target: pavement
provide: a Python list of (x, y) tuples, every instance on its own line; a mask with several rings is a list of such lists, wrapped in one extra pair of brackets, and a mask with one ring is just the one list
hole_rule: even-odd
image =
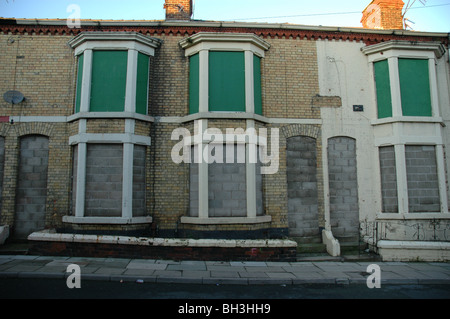
[(19, 255), (0, 255), (0, 283), (2, 278), (65, 278), (73, 273), (66, 270), (70, 264), (77, 264), (80, 268), (81, 280), (124, 281), (131, 281), (147, 283), (225, 284), (254, 285), (268, 284), (285, 285), (318, 284), (359, 284), (366, 285), (368, 277), (373, 275), (373, 271), (368, 265), (374, 264), (379, 265), (381, 284), (448, 284), (450, 290), (450, 263), (440, 262), (393, 262), (371, 261), (308, 261), (286, 262), (252, 262), (230, 261), (184, 261), (118, 258), (57, 257), (47, 256)]

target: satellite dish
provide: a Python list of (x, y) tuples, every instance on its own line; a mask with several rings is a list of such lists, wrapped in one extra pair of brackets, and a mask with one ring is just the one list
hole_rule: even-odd
[(25, 99), (22, 93), (18, 91), (12, 90), (11, 91), (7, 91), (3, 96), (4, 99), (7, 103), (18, 104), (20, 103)]

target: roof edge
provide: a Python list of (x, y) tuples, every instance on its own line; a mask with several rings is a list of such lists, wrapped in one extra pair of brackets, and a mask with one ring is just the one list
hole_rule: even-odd
[[(306, 31), (329, 32), (355, 33), (404, 36), (439, 37), (444, 37), (449, 38), (450, 32), (429, 32), (401, 30), (384, 30), (353, 27), (321, 26), (292, 24), (286, 23), (265, 23), (243, 22), (211, 21), (201, 20), (179, 21), (153, 20), (81, 20), (81, 28), (94, 26), (103, 27), (195, 27), (235, 28), (271, 29), (276, 30), (293, 30)], [(41, 26), (63, 26), (67, 27), (67, 19), (27, 19), (5, 18), (0, 18), (0, 25)]]

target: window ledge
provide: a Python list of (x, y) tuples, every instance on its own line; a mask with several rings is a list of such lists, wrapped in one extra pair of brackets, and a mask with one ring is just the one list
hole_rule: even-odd
[(114, 225), (121, 224), (139, 224), (152, 223), (152, 217), (149, 216), (141, 217), (126, 218), (120, 217), (83, 217), (67, 216), (63, 216), (62, 221), (66, 223), (79, 224), (116, 224)]
[(216, 225), (219, 224), (254, 224), (271, 222), (271, 215), (265, 215), (263, 216), (258, 216), (253, 218), (243, 217), (218, 217), (204, 218), (184, 216), (181, 217), (181, 223), (188, 224)]
[(154, 122), (154, 118), (150, 116), (132, 112), (80, 112), (67, 117), (67, 122), (72, 122), (81, 119), (93, 119), (104, 118), (109, 119), (107, 118), (113, 119), (117, 118), (122, 119), (134, 119), (149, 122)]
[(379, 119), (371, 120), (371, 125), (375, 126), (378, 125), (397, 123), (435, 123), (440, 124), (444, 126), (445, 125), (442, 118), (440, 117), (430, 117), (410, 116), (401, 116), (397, 117), (392, 117)]
[(258, 114), (247, 112), (229, 112), (223, 111), (225, 112), (201, 112), (188, 115), (181, 118), (180, 121), (181, 123), (188, 122), (196, 120), (205, 119), (251, 119), (266, 123), (269, 122), (268, 118)]
[(450, 219), (450, 212), (445, 213), (438, 213), (440, 212), (433, 213), (429, 213), (423, 212), (425, 213), (407, 213), (403, 214), (399, 213), (378, 213), (376, 219), (377, 221), (388, 220), (421, 220), (442, 219)]

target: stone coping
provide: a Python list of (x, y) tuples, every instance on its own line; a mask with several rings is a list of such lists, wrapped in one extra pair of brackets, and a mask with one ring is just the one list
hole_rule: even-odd
[(130, 245), (151, 246), (174, 247), (213, 247), (236, 248), (260, 248), (291, 247), (297, 247), (296, 241), (281, 239), (259, 239), (255, 240), (235, 239), (196, 239), (174, 238), (161, 238), (139, 237), (118, 236), (106, 235), (90, 235), (66, 233), (57, 233), (51, 230), (45, 230), (32, 233), (28, 236), (28, 240), (33, 241), (66, 242), (88, 243)]
[(450, 250), (450, 242), (445, 242), (439, 241), (435, 242), (429, 241), (410, 241), (388, 240), (380, 240), (377, 244), (377, 248), (396, 249), (421, 249), (428, 250), (432, 249), (437, 250)]

